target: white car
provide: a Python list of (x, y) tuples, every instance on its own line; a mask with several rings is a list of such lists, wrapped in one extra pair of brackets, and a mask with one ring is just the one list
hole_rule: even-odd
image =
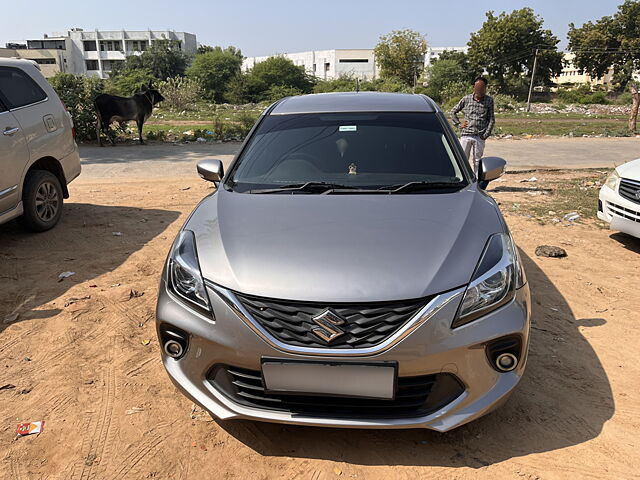
[(70, 196), (66, 185), (80, 174), (81, 168), (77, 145), (74, 140), (72, 119), (57, 94), (33, 62), (21, 59), (0, 59), (0, 224), (18, 217), (27, 228), (34, 231), (45, 231), (56, 225), (62, 215), (63, 199)]
[(614, 170), (600, 190), (597, 217), (610, 224), (610, 228), (640, 238), (640, 158), (619, 166)]

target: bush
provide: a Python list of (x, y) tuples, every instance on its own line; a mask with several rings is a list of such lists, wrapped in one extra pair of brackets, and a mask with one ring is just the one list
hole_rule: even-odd
[(230, 81), (241, 74), (242, 57), (234, 47), (224, 50), (219, 47), (215, 47), (205, 53), (201, 53), (196, 55), (192, 64), (187, 71), (188, 76), (195, 79), (203, 86), (208, 98), (218, 103), (222, 101), (229, 87)]
[(241, 131), (241, 136), (246, 137), (253, 126), (257, 120), (259, 114), (251, 114), (247, 112), (241, 112), (236, 118), (239, 123)]
[(104, 91), (104, 81), (98, 78), (72, 74), (68, 73), (59, 73), (49, 79), (49, 81), (56, 92), (66, 106), (73, 119), (77, 139), (82, 141), (96, 139), (96, 123), (97, 119), (94, 104), (93, 104), (95, 97)]
[(123, 96), (131, 96), (147, 87), (149, 83), (155, 81), (155, 78), (149, 69), (141, 68), (142, 69), (131, 70), (127, 70), (117, 75), (110, 77), (106, 83), (106, 90), (110, 93)]
[(174, 111), (181, 111), (193, 108), (201, 96), (202, 89), (198, 81), (184, 77), (175, 77), (169, 79), (165, 82), (161, 82), (158, 86), (161, 93), (164, 98), (163, 105), (167, 108)]
[(560, 101), (569, 104), (606, 104), (610, 103), (604, 91), (596, 91), (592, 92), (589, 86), (583, 85), (573, 89), (558, 89), (558, 97)]
[(617, 96), (615, 100), (615, 104), (620, 105), (631, 105), (632, 103), (632, 96), (630, 92), (623, 92)]
[(515, 110), (518, 108), (519, 104), (518, 100), (511, 96), (503, 94), (496, 94), (492, 96), (494, 103), (494, 107), (495, 111), (502, 111)]
[(459, 102), (461, 98), (470, 93), (471, 93), (471, 88), (467, 83), (463, 82), (457, 82), (446, 85), (441, 94), (443, 100), (441, 104), (443, 109), (448, 112), (450, 110)]
[(281, 85), (275, 85), (270, 87), (266, 94), (263, 98), (269, 102), (273, 102), (285, 97), (290, 96), (294, 96), (304, 94), (300, 89), (293, 87)]

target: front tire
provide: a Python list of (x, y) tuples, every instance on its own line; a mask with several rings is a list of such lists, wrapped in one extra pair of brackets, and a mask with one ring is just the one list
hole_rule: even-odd
[(63, 206), (63, 192), (60, 182), (57, 177), (50, 172), (42, 170), (33, 170), (27, 174), (22, 196), (24, 209), (24, 214), (19, 218), (25, 227), (35, 232), (42, 232), (53, 228), (58, 222), (62, 214)]

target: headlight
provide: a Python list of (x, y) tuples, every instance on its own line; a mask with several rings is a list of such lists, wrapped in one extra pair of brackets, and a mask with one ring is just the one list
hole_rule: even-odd
[(452, 327), (455, 328), (465, 324), (507, 303), (514, 297), (516, 289), (524, 285), (526, 281), (519, 257), (512, 238), (506, 233), (491, 235), (470, 283), (465, 293)]
[(620, 180), (620, 176), (615, 169), (607, 178), (604, 184), (605, 185), (615, 191), (617, 189), (619, 180)]
[(168, 270), (168, 277), (170, 288), (179, 296), (183, 299), (205, 310), (210, 311), (210, 304), (201, 273), (196, 250), (195, 237), (192, 231), (184, 230), (180, 234), (172, 249), (169, 259)]

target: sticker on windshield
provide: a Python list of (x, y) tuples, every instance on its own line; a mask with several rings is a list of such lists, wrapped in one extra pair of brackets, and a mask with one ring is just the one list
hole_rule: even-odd
[(339, 131), (343, 132), (344, 131), (357, 131), (357, 126), (353, 125), (342, 125), (344, 126), (339, 126)]

